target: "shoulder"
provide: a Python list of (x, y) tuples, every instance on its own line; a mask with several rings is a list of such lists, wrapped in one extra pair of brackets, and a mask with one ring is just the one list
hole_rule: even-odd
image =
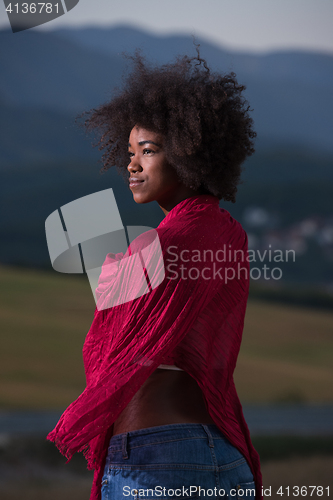
[(224, 244), (230, 244), (233, 246), (242, 246), (247, 243), (247, 235), (241, 224), (234, 218), (230, 214), (227, 210), (218, 207), (216, 210), (200, 210), (187, 213), (178, 218), (174, 218), (165, 225), (161, 225), (156, 228), (157, 233), (161, 242), (162, 248), (166, 248), (171, 245), (175, 245), (181, 248), (192, 246), (207, 246), (211, 248), (218, 247)]

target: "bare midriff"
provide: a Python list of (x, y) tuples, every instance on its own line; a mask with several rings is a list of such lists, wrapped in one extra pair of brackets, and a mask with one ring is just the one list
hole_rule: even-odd
[(196, 381), (184, 371), (171, 370), (158, 368), (144, 383), (114, 423), (113, 435), (151, 427), (179, 423), (195, 423), (212, 424), (214, 423), (207, 410), (202, 392)]

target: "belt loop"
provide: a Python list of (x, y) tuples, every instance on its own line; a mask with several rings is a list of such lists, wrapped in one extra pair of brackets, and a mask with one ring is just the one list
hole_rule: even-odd
[(123, 459), (128, 459), (127, 443), (128, 433), (124, 433), (122, 437), (122, 455)]
[(208, 437), (208, 441), (209, 447), (214, 448), (214, 443), (212, 435), (209, 429), (206, 424), (201, 424), (205, 431)]

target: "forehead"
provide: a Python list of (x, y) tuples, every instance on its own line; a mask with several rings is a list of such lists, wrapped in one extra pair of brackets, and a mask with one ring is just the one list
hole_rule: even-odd
[(135, 126), (134, 126), (130, 133), (129, 140), (129, 145), (133, 146), (135, 144), (142, 142), (150, 141), (160, 146), (163, 142), (163, 136), (160, 134), (150, 130), (144, 128), (138, 125), (137, 125)]

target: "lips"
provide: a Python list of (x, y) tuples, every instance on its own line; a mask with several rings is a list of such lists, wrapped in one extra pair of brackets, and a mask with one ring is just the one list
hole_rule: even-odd
[(129, 187), (136, 187), (143, 183), (145, 181), (137, 178), (130, 178), (129, 181)]

